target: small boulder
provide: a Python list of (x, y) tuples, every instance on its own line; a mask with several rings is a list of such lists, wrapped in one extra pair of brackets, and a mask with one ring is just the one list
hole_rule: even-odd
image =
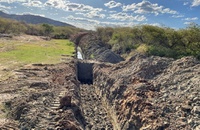
[(71, 98), (73, 97), (69, 96), (64, 96), (64, 97), (60, 99), (60, 108), (67, 107), (71, 107)]

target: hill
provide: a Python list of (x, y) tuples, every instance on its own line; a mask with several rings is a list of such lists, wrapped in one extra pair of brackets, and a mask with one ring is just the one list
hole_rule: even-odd
[(43, 23), (50, 24), (56, 26), (69, 26), (73, 27), (72, 25), (62, 22), (54, 20), (40, 16), (32, 15), (21, 15), (11, 14), (7, 14), (1, 11), (0, 12), (0, 17), (12, 19), (19, 21), (23, 21), (29, 24), (39, 24)]

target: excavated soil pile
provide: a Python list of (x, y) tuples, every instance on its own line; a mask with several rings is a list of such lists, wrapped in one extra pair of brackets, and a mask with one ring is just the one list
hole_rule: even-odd
[(177, 60), (152, 56), (153, 57), (147, 57), (140, 55), (135, 55), (127, 61), (114, 65), (107, 65), (103, 64), (94, 66), (94, 82), (95, 90), (100, 97), (108, 111), (110, 116), (113, 120), (113, 125), (115, 129), (120, 130), (168, 130), (199, 130), (200, 128), (200, 62), (191, 57), (187, 57)]
[(72, 41), (74, 41), (78, 47), (79, 46), (82, 50), (82, 53), (83, 57), (87, 60), (96, 60), (101, 62), (118, 63), (124, 60), (122, 57), (116, 54), (109, 49), (108, 45), (104, 43), (100, 40), (99, 39), (96, 33), (85, 33), (75, 36), (74, 37)]

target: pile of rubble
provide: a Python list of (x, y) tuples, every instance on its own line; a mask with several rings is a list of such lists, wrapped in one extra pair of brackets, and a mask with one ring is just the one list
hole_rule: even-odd
[(139, 129), (144, 130), (179, 129), (187, 129), (200, 130), (200, 83), (200, 62), (192, 57), (185, 57), (181, 59), (175, 60), (171, 59), (152, 56), (153, 57), (148, 57), (141, 55), (136, 55), (131, 58), (125, 62), (120, 63), (115, 65), (96, 65), (94, 68), (94, 77), (96, 88), (100, 96), (104, 99), (108, 106), (111, 110), (111, 115), (115, 122), (116, 128), (123, 130), (137, 130)]

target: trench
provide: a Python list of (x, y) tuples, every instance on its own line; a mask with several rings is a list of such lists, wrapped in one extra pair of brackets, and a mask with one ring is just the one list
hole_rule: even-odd
[(78, 61), (77, 66), (77, 73), (78, 77), (77, 75), (79, 81), (83, 84), (89, 84), (87, 85), (93, 84), (93, 63), (90, 63)]
[(79, 60), (77, 63), (77, 77), (80, 83), (80, 87), (81, 107), (82, 111), (85, 121), (84, 119), (85, 125), (85, 130), (115, 130), (115, 128), (113, 125), (113, 120), (110, 113), (109, 108), (108, 106), (105, 106), (105, 99), (104, 101), (97, 91), (98, 90), (97, 86), (93, 84), (94, 80), (93, 73), (93, 69), (94, 63), (91, 63), (87, 61)]
[(76, 49), (77, 51), (77, 59), (83, 60), (84, 58), (84, 56), (83, 56), (81, 48), (80, 48), (78, 45)]

